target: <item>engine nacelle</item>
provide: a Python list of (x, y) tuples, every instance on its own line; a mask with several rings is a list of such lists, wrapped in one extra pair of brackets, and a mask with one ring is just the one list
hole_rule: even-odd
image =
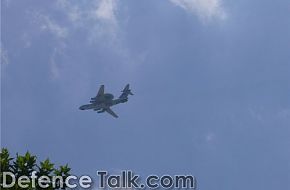
[(103, 109), (98, 111), (96, 112), (98, 113), (102, 113), (106, 111)]

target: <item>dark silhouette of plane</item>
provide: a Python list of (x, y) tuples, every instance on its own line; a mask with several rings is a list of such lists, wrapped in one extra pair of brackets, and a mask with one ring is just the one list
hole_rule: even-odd
[(97, 112), (100, 113), (106, 112), (112, 115), (113, 117), (118, 118), (118, 115), (115, 113), (113, 111), (110, 107), (118, 104), (127, 102), (128, 100), (128, 95), (133, 95), (129, 87), (129, 85), (128, 83), (122, 91), (121, 90), (122, 94), (119, 96), (120, 97), (116, 99), (115, 100), (113, 95), (109, 93), (105, 93), (104, 90), (104, 85), (101, 85), (97, 94), (95, 97), (91, 98), (90, 103), (90, 104), (83, 105), (78, 108), (81, 110), (87, 110), (92, 109)]

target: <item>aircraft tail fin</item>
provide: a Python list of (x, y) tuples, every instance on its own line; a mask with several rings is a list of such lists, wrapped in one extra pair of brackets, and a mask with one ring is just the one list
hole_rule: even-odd
[(122, 93), (119, 98), (122, 99), (128, 99), (128, 95), (135, 95), (131, 92), (130, 87), (128, 83), (122, 91), (121, 90)]

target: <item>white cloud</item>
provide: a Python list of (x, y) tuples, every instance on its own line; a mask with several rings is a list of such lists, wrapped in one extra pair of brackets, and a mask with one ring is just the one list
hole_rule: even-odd
[(64, 0), (58, 0), (55, 5), (58, 10), (64, 14), (67, 18), (68, 22), (67, 22), (70, 33), (81, 31), (86, 33), (84, 41), (89, 45), (93, 45), (102, 46), (111, 50), (114, 55), (121, 57), (124, 63), (128, 63), (144, 61), (145, 56), (139, 55), (131, 55), (129, 49), (124, 45), (123, 40), (122, 31), (120, 30), (118, 13), (119, 9), (119, 3), (122, 1), (116, 0), (100, 0), (82, 1), (82, 4), (78, 1)]
[(252, 118), (261, 123), (265, 124), (275, 122), (273, 121), (278, 122), (289, 121), (290, 117), (290, 109), (288, 108), (272, 108), (261, 106), (250, 106), (249, 109), (249, 114)]
[(117, 4), (116, 5), (117, 1), (115, 0), (101, 0), (99, 3), (97, 8), (95, 12), (97, 18), (104, 21), (109, 22), (113, 24), (116, 24), (117, 20), (116, 18)]
[(61, 39), (62, 38), (66, 38), (68, 34), (68, 31), (66, 27), (62, 26), (47, 15), (43, 14), (39, 12), (32, 12), (33, 19), (33, 23), (34, 22), (39, 25), (39, 28), (43, 31), (49, 32), (50, 33), (56, 37)]
[(9, 63), (8, 52), (3, 46), (1, 42), (0, 52), (1, 64), (2, 65), (7, 65)]
[(58, 79), (61, 75), (61, 70), (60, 65), (61, 67), (61, 61), (62, 59), (65, 55), (66, 44), (63, 42), (59, 42), (57, 46), (53, 49), (51, 54), (50, 57), (49, 61), (50, 67), (50, 77), (53, 79)]
[(205, 139), (207, 143), (210, 143), (214, 141), (216, 136), (214, 133), (208, 133), (207, 135), (206, 133)]
[(117, 16), (118, 4), (118, 0), (99, 0), (85, 1), (85, 3), (74, 2), (67, 0), (58, 0), (56, 4), (57, 8), (62, 11), (66, 15), (69, 20), (71, 25), (77, 28), (85, 29), (88, 33), (88, 39), (90, 42), (94, 42), (105, 37), (106, 39), (111, 41), (115, 40), (118, 32), (118, 21)]
[(41, 27), (42, 30), (45, 30), (50, 32), (55, 35), (55, 36), (59, 38), (63, 38), (67, 37), (67, 35), (68, 33), (66, 28), (59, 25), (48, 17), (49, 16), (42, 16), (42, 18), (41, 18), (43, 21)]
[(51, 76), (54, 80), (55, 79), (59, 77), (59, 69), (56, 61), (56, 57), (58, 52), (58, 49), (56, 48), (54, 48), (52, 55), (50, 57), (50, 66)]
[[(119, 19), (118, 15), (119, 7), (119, 0), (100, 0), (82, 1), (60, 0), (56, 0), (53, 5), (56, 12), (58, 12), (57, 17), (45, 11), (33, 10), (27, 13), (33, 18), (32, 20), (33, 24), (43, 32), (51, 33), (57, 40), (53, 41), (54, 47), (50, 52), (51, 54), (49, 59), (51, 78), (54, 79), (60, 78), (63, 74), (66, 64), (61, 67), (61, 60), (66, 54), (66, 47), (71, 48), (66, 44), (73, 44), (70, 42), (74, 42), (74, 36), (78, 36), (81, 40), (82, 45), (88, 46), (89, 48), (96, 46), (108, 49), (112, 52), (110, 53), (120, 58), (120, 62), (125, 63), (134, 63), (144, 61), (146, 55), (131, 55), (130, 50), (124, 45), (121, 31), (119, 25)], [(25, 43), (28, 48), (31, 44), (31, 42), (29, 43)], [(26, 37), (22, 39), (26, 42), (28, 38)], [(83, 35), (78, 35), (80, 33)]]
[(261, 107), (253, 106), (249, 108), (249, 112), (251, 117), (256, 120), (261, 122), (265, 119), (264, 118), (263, 114), (265, 114), (265, 112), (263, 108)]
[[(55, 79), (59, 78), (60, 74), (59, 64), (57, 60), (58, 60), (58, 58), (64, 55), (64, 50), (66, 46), (65, 41), (68, 38), (69, 34), (69, 30), (68, 26), (64, 26), (60, 24), (49, 15), (36, 11), (28, 12), (28, 14), (31, 14), (33, 24), (34, 22), (40, 31), (50, 33), (53, 37), (57, 39), (55, 46), (52, 50), (52, 52), (49, 59), (51, 78)], [(26, 48), (29, 48), (31, 44), (31, 41), (29, 40), (30, 36), (26, 33), (24, 33), (22, 39)]]
[(29, 37), (28, 33), (25, 32), (25, 34), (24, 32), (21, 38), (22, 42), (23, 42), (24, 48), (30, 48), (32, 44), (30, 36)]
[(117, 21), (117, 19), (116, 15), (118, 6), (117, 7), (118, 0), (97, 0), (85, 1), (85, 3), (75, 2), (68, 0), (58, 0), (56, 4), (57, 7), (65, 12), (68, 16), (71, 21), (73, 21), (77, 22), (81, 20), (86, 20), (90, 19), (99, 20), (105, 21), (113, 23)]
[(290, 119), (290, 109), (282, 109), (282, 110), (278, 112), (277, 117), (281, 119)]
[(70, 1), (66, 0), (59, 0), (56, 2), (56, 6), (60, 9), (66, 13), (70, 21), (71, 20), (72, 22), (76, 22), (78, 21), (85, 16), (81, 14), (83, 14), (83, 10), (78, 6), (71, 3)]
[(222, 6), (222, 0), (170, 0), (171, 2), (187, 11), (187, 12), (195, 14), (204, 22), (206, 22), (214, 19), (218, 19), (222, 20), (226, 19), (226, 14)]

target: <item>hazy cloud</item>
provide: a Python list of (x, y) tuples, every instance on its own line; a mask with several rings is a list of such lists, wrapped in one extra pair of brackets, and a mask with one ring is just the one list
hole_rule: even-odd
[(116, 24), (117, 20), (116, 19), (116, 15), (117, 7), (116, 0), (101, 0), (99, 3), (97, 8), (95, 12), (97, 18), (102, 20), (105, 21), (109, 22), (113, 24)]
[(129, 63), (143, 62), (147, 56), (143, 52), (139, 54), (132, 55), (129, 49), (124, 43), (119, 21), (120, 19), (118, 14), (119, 8), (119, 4), (122, 1), (116, 0), (102, 0), (82, 1), (58, 0), (55, 5), (58, 10), (65, 15), (68, 21), (67, 26), (70, 32), (75, 32), (79, 30), (86, 33), (85, 39), (88, 45), (92, 45), (103, 46), (110, 49), (111, 53), (121, 58), (120, 62)]
[(211, 133), (206, 134), (205, 139), (207, 143), (210, 143), (214, 141), (216, 136), (215, 134), (211, 132)]
[(52, 79), (56, 79), (59, 78), (60, 74), (59, 63), (58, 65), (57, 58), (58, 56), (62, 56), (63, 54), (63, 53), (65, 46), (66, 45), (63, 44), (59, 45), (60, 46), (54, 48), (49, 60), (50, 66), (51, 77)]
[(55, 21), (50, 17), (47, 15), (43, 14), (39, 12), (34, 12), (33, 14), (34, 18), (34, 22), (35, 22), (40, 25), (39, 26), (42, 31), (46, 31), (50, 33), (56, 37), (59, 38), (66, 38), (68, 34), (68, 31), (66, 27), (62, 26)]
[(206, 22), (214, 19), (218, 19), (223, 20), (226, 18), (226, 14), (222, 6), (222, 0), (169, 0), (173, 3), (177, 6), (178, 6), (190, 13), (195, 14), (204, 22)]
[(8, 52), (3, 46), (1, 42), (0, 53), (1, 61), (1, 65), (7, 65), (9, 63)]
[(62, 27), (56, 23), (52, 21), (49, 17), (43, 17), (43, 21), (44, 21), (42, 25), (41, 24), (41, 29), (44, 30), (46, 30), (50, 32), (56, 36), (60, 38), (65, 38), (67, 35), (67, 30), (63, 27)]
[(67, 0), (58, 0), (56, 4), (57, 8), (62, 11), (66, 15), (72, 26), (79, 28), (85, 29), (88, 33), (88, 40), (91, 42), (95, 41), (99, 38), (103, 38), (104, 37), (108, 38), (112, 40), (116, 38), (118, 27), (118, 21), (116, 16), (118, 7), (118, 0), (99, 0), (85, 1), (85, 3), (74, 2)]
[(278, 111), (277, 117), (281, 119), (290, 119), (290, 109), (282, 109), (279, 113)]

